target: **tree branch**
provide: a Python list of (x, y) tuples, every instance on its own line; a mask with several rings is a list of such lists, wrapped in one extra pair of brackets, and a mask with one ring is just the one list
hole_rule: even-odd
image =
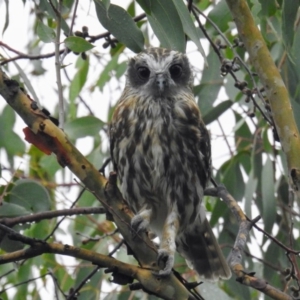
[(102, 214), (106, 213), (106, 210), (102, 207), (77, 207), (79, 208), (66, 209), (51, 211), (46, 211), (33, 214), (11, 218), (4, 218), (0, 219), (0, 223), (9, 227), (11, 227), (17, 224), (21, 224), (33, 222), (38, 222), (42, 220), (55, 218), (61, 216), (68, 216), (86, 214)]
[(292, 300), (293, 298), (287, 294), (268, 284), (266, 280), (255, 277), (255, 272), (246, 272), (243, 267), (242, 263), (243, 255), (246, 245), (247, 240), (251, 229), (260, 218), (258, 217), (250, 222), (236, 201), (228, 192), (224, 187), (220, 186), (216, 188), (209, 188), (205, 190), (205, 195), (207, 195), (221, 198), (228, 206), (235, 217), (239, 225), (239, 230), (233, 247), (230, 253), (228, 258), (228, 262), (233, 272), (235, 273), (237, 281), (242, 284), (253, 288), (267, 295), (273, 299), (280, 300)]
[(283, 150), (287, 158), (289, 173), (289, 177), (294, 191), (300, 190), (300, 162), (299, 158), (300, 144), (299, 132), (294, 117), (291, 104), (289, 100), (289, 95), (281, 76), (272, 58), (261, 34), (255, 23), (252, 15), (246, 0), (226, 0), (235, 22), (240, 36), (243, 42), (245, 47), (249, 54), (251, 62), (255, 69), (265, 89), (271, 108), (273, 117)]

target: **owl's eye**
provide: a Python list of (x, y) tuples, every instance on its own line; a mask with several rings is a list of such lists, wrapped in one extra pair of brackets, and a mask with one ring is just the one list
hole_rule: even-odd
[(146, 67), (139, 67), (137, 70), (138, 74), (140, 78), (140, 79), (145, 80), (147, 80), (149, 78), (150, 74), (150, 70)]
[(176, 79), (180, 77), (182, 73), (182, 69), (181, 65), (177, 64), (175, 64), (171, 66), (169, 70), (171, 75), (172, 79)]

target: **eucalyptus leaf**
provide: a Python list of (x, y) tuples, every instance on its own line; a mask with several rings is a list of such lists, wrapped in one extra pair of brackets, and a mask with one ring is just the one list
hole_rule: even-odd
[(77, 53), (80, 53), (85, 52), (93, 48), (94, 47), (91, 43), (87, 42), (84, 38), (80, 37), (71, 36), (71, 37), (66, 38), (64, 42), (66, 47), (71, 50)]
[(137, 53), (142, 51), (144, 48), (144, 37), (140, 29), (136, 25), (129, 14), (121, 7), (110, 3), (108, 9), (106, 4), (99, 0), (94, 0), (95, 5), (98, 18), (103, 27), (107, 29), (118, 41), (125, 44), (128, 48)]
[[(72, 81), (71, 80), (70, 88), (69, 92), (70, 106), (73, 106), (75, 105), (74, 101), (79, 94), (83, 87), (87, 79), (88, 72), (89, 68), (89, 60), (87, 59), (83, 60), (80, 56), (78, 59), (80, 62), (77, 73), (75, 75)], [(69, 111), (75, 111), (71, 107)], [(72, 119), (76, 116), (75, 115), (71, 115)]]
[(71, 139), (75, 139), (84, 137), (89, 136), (93, 136), (97, 135), (103, 126), (104, 122), (97, 118), (92, 116), (85, 116), (87, 117), (82, 117), (66, 123), (64, 128), (66, 133), (69, 137)]
[(56, 37), (56, 35), (53, 29), (47, 26), (40, 21), (38, 21), (37, 24), (37, 33), (39, 37), (43, 42), (47, 43), (54, 42)]
[(294, 37), (294, 25), (296, 18), (300, 2), (299, 0), (285, 0), (283, 1), (282, 22), (282, 27), (283, 37), (285, 44), (288, 49), (292, 46)]
[(9, 203), (4, 201), (0, 207), (0, 218), (9, 218), (22, 216), (31, 214), (31, 211), (26, 209), (25, 207), (14, 203)]
[(233, 102), (231, 100), (227, 100), (223, 102), (222, 102), (215, 107), (214, 107), (204, 115), (203, 116), (203, 120), (205, 124), (208, 124), (212, 122), (218, 118), (226, 111), (232, 106)]
[[(182, 22), (176, 7), (172, 1), (158, 0), (147, 0), (141, 1), (137, 0), (137, 2), (147, 8), (147, 12), (148, 20), (153, 30), (160, 42), (162, 47), (179, 51), (184, 53), (185, 51), (186, 44), (184, 32)], [(140, 3), (143, 2), (143, 4)]]
[(23, 179), (16, 181), (15, 185), (10, 192), (9, 202), (23, 207), (28, 211), (35, 212), (39, 212), (46, 211), (50, 210), (50, 196), (46, 188), (39, 183), (33, 180), (29, 179)]
[(184, 31), (189, 38), (195, 43), (199, 51), (206, 60), (206, 56), (203, 48), (200, 42), (200, 37), (196, 27), (191, 16), (191, 15), (188, 10), (187, 7), (182, 0), (173, 0), (173, 2), (176, 8), (182, 23)]
[(264, 221), (265, 229), (267, 232), (271, 232), (272, 229), (275, 222), (276, 216), (276, 202), (274, 186), (274, 174), (273, 165), (271, 161), (269, 155), (267, 159), (267, 160), (263, 167), (262, 172), (262, 177), (263, 181), (262, 188), (263, 212), (262, 217)]

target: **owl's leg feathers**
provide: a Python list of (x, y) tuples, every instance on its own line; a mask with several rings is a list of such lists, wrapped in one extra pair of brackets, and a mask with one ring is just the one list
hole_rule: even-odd
[(176, 247), (175, 240), (178, 232), (179, 226), (179, 218), (177, 210), (177, 207), (173, 207), (172, 211), (168, 215), (164, 224), (161, 239), (161, 243), (160, 248), (158, 251), (158, 255), (157, 262), (159, 266), (163, 262), (165, 267), (156, 274), (162, 276), (167, 276), (171, 273), (174, 263), (174, 258)]
[(131, 226), (132, 234), (135, 235), (139, 233), (139, 232), (143, 232), (147, 230), (149, 227), (150, 220), (152, 212), (152, 210), (150, 209), (145, 209), (141, 211), (136, 215), (132, 218), (131, 222)]

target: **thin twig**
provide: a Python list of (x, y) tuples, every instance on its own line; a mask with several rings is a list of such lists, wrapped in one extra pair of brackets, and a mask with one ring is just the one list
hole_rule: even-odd
[(24, 224), (34, 222), (38, 222), (42, 220), (56, 218), (56, 217), (65, 216), (63, 217), (76, 215), (95, 214), (102, 214), (106, 213), (106, 210), (102, 207), (78, 207), (76, 208), (64, 209), (60, 210), (50, 211), (45, 211), (41, 212), (23, 216), (11, 218), (1, 218), (0, 221), (1, 224), (11, 227), (17, 224)]
[(86, 283), (89, 280), (96, 274), (101, 267), (100, 266), (96, 266), (98, 267), (95, 267), (93, 271), (85, 277), (76, 289), (71, 292), (73, 293), (71, 293), (67, 296), (66, 300), (69, 300), (76, 299), (72, 297), (76, 296), (81, 289)]

